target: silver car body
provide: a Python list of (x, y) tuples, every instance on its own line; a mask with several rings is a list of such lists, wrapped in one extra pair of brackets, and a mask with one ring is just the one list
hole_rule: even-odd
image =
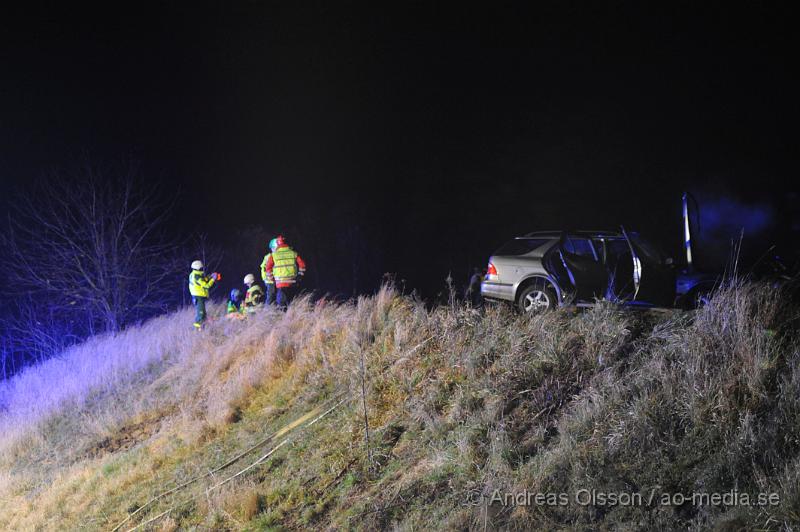
[(515, 238), (515, 240), (525, 240), (533, 236), (537, 238), (541, 237), (545, 242), (540, 246), (523, 255), (492, 255), (489, 262), (494, 266), (496, 273), (487, 273), (481, 286), (481, 293), (483, 297), (514, 302), (520, 286), (527, 281), (541, 280), (553, 286), (558, 296), (559, 301), (563, 301), (563, 296), (556, 280), (552, 277), (543, 264), (543, 256), (559, 242), (561, 232), (540, 232)]
[(606, 297), (638, 304), (672, 304), (675, 296), (675, 275), (670, 261), (653, 246), (634, 233), (626, 233), (623, 228), (622, 232), (606, 231), (537, 231), (514, 239), (503, 246), (490, 258), (488, 271), (481, 286), (481, 293), (485, 298), (517, 303), (521, 293), (532, 285), (551, 288), (550, 294), (556, 298), (555, 305), (562, 305), (568, 300), (577, 304), (591, 304), (598, 299)]

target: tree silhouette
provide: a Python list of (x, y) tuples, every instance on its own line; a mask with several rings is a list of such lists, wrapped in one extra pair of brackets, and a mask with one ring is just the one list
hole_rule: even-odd
[[(40, 348), (37, 338), (52, 339), (54, 334), (80, 338), (100, 332), (114, 332), (129, 324), (165, 310), (176, 296), (163, 289), (180, 271), (175, 245), (164, 234), (170, 205), (161, 200), (157, 189), (145, 186), (132, 163), (110, 172), (86, 164), (77, 175), (65, 176), (56, 173), (37, 183), (15, 201), (8, 218), (7, 228), (0, 238), (5, 254), (3, 265), (6, 282), (20, 310), (5, 328), (13, 332), (12, 343), (30, 343), (27, 348), (33, 350)], [(35, 329), (44, 325), (51, 328), (46, 334)], [(55, 349), (59, 341), (50, 346)]]

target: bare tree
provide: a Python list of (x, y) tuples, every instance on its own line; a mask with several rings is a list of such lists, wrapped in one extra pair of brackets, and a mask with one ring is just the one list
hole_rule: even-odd
[[(127, 324), (163, 311), (170, 301), (164, 289), (178, 272), (175, 246), (165, 237), (164, 230), (170, 206), (161, 201), (157, 190), (142, 185), (134, 165), (128, 164), (111, 175), (87, 164), (77, 176), (54, 175), (38, 183), (16, 201), (9, 216), (7, 229), (0, 238), (7, 258), (3, 265), (8, 285), (16, 297), (32, 301), (36, 314), (56, 314), (56, 320), (63, 324), (71, 323), (81, 336), (107, 331), (116, 331)], [(23, 323), (37, 323), (36, 315), (25, 315)]]
[(76, 332), (80, 329), (74, 324), (76, 316), (72, 315), (66, 315), (55, 308), (45, 305), (38, 304), (30, 298), (22, 297), (13, 301), (13, 312), (2, 321), (2, 332), (5, 356), (12, 358), (21, 358), (26, 362), (32, 362), (41, 363), (53, 354), (58, 353), (80, 340), (80, 336)]

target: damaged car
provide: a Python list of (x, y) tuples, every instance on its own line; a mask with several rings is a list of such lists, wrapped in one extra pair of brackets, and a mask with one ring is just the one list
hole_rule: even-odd
[(480, 292), (484, 298), (514, 303), (521, 312), (538, 312), (568, 304), (587, 306), (604, 299), (646, 306), (672, 306), (678, 296), (675, 270), (673, 260), (665, 255), (654, 245), (635, 232), (619, 231), (538, 231), (515, 238), (504, 245), (491, 256)]
[(655, 245), (635, 232), (629, 232), (622, 228), (618, 231), (539, 231), (515, 238), (496, 251), (490, 258), (486, 274), (481, 285), (481, 294), (485, 299), (511, 302), (522, 312), (537, 312), (568, 304), (587, 306), (604, 299), (637, 306), (694, 308), (705, 303), (720, 282), (721, 273), (710, 273), (696, 267), (693, 255), (693, 227), (689, 201), (693, 202), (696, 219), (700, 208), (689, 193), (684, 193), (682, 199), (684, 265), (679, 267)]

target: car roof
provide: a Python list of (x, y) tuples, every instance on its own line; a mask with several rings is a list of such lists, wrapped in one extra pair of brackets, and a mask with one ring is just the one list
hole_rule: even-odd
[(572, 230), (568, 231), (558, 230), (550, 230), (548, 231), (535, 231), (516, 238), (560, 238), (562, 234), (566, 232), (571, 235), (600, 238), (604, 237), (611, 238), (623, 238), (623, 234), (618, 231), (598, 230)]

